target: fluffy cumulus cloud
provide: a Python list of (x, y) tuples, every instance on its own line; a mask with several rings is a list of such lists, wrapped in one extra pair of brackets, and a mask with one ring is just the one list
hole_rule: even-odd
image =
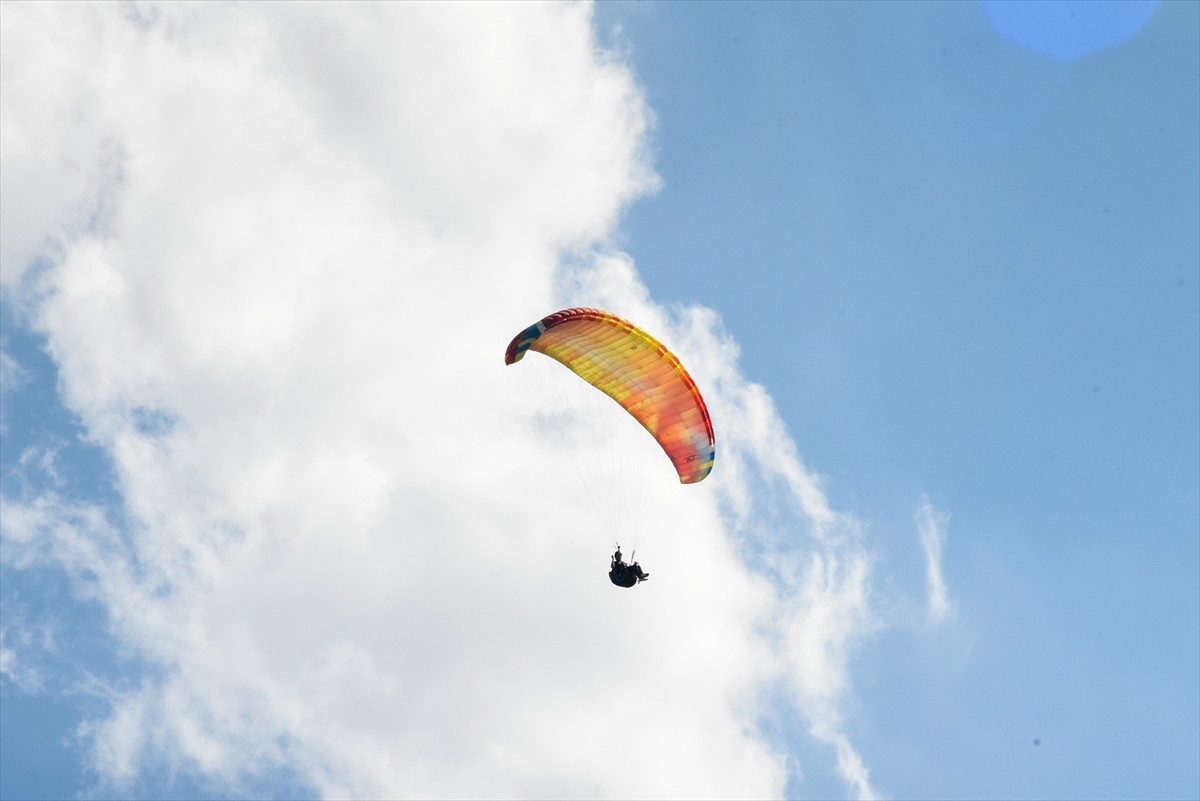
[[(712, 310), (666, 306), (649, 297), (631, 260), (606, 244), (623, 208), (657, 187), (647, 148), (653, 119), (626, 63), (597, 46), (588, 5), (562, 4), (166, 4), (8, 4), (2, 8), (4, 297), (44, 336), (59, 371), (61, 397), (114, 466), (119, 504), (81, 503), (53, 487), (4, 499), (5, 568), (54, 567), (104, 610), (115, 648), (142, 667), (102, 688), (106, 709), (80, 729), (102, 786), (132, 791), (154, 769), (243, 790), (280, 770), (325, 797), (780, 797), (794, 773), (786, 739), (764, 733), (779, 697), (799, 711), (809, 737), (834, 747), (837, 771), (855, 796), (876, 794), (842, 719), (853, 647), (874, 629), (870, 555), (855, 519), (830, 508), (817, 478), (803, 464), (767, 392), (739, 374), (737, 348)], [(555, 307), (601, 305), (636, 319), (678, 352), (706, 393), (719, 435), (718, 470), (694, 488), (663, 481), (639, 512), (651, 585), (615, 592), (602, 574), (613, 538), (563, 452), (596, 450), (554, 428), (531, 384), (535, 358), (506, 369), (500, 356), (513, 333)], [(23, 621), (6, 617), (4, 669), (35, 682)], [(615, 495), (633, 494), (635, 478), (618, 471)]]

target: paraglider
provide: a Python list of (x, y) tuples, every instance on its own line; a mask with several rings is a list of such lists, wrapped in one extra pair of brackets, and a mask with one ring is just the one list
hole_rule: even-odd
[[(504, 361), (511, 366), (531, 350), (554, 359), (620, 405), (646, 429), (669, 458), (682, 484), (697, 484), (710, 474), (715, 460), (715, 438), (707, 407), (696, 385), (678, 358), (650, 334), (612, 313), (598, 309), (582, 307), (563, 310), (547, 316), (516, 335), (508, 346)], [(610, 579), (619, 586), (632, 587), (648, 576), (636, 563), (625, 565), (618, 547), (610, 566)]]
[(614, 585), (629, 588), (642, 581), (648, 580), (650, 574), (644, 571), (635, 560), (632, 564), (625, 564), (619, 545), (612, 558), (610, 565), (609, 578)]

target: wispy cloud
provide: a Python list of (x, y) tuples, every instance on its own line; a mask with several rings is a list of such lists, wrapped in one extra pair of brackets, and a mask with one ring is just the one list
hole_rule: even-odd
[[(0, 400), (22, 387), (28, 381), (28, 371), (4, 350), (0, 348)], [(0, 437), (8, 432), (7, 413), (7, 403), (0, 403)]]
[(0, 350), (0, 395), (7, 394), (16, 390), (28, 379), (28, 373), (20, 364), (5, 351)]
[(931, 620), (938, 623), (950, 613), (952, 606), (943, 575), (942, 560), (950, 517), (947, 513), (937, 510), (927, 498), (922, 500), (914, 515), (922, 548), (925, 553), (928, 613)]
[(722, 435), (720, 444), (721, 474), (710, 484), (719, 494), (727, 535), (741, 548), (741, 556), (772, 582), (772, 600), (760, 614), (779, 681), (807, 720), (810, 735), (837, 750), (834, 768), (856, 798), (879, 798), (865, 764), (846, 731), (841, 707), (850, 694), (849, 663), (855, 649), (884, 624), (872, 604), (871, 576), (874, 559), (865, 541), (862, 525), (854, 516), (832, 510), (818, 476), (805, 466), (785, 425), (765, 388), (747, 380), (738, 368), (738, 349), (712, 310), (691, 307), (675, 315), (651, 301), (627, 257), (602, 258), (595, 268), (575, 275), (566, 299), (594, 298), (667, 334), (670, 345), (690, 365), (699, 383), (704, 386), (711, 414)]
[(26, 610), (13, 608), (9, 603), (1, 608), (4, 622), (0, 626), (0, 675), (5, 683), (10, 682), (22, 691), (29, 694), (40, 692), (46, 683), (43, 662), (46, 653), (53, 650), (53, 638), (49, 628), (44, 622), (29, 621)]
[[(47, 192), (38, 217), (3, 218), (24, 233), (4, 254), (7, 291), (36, 318), (60, 369), (63, 398), (115, 464), (124, 506), (106, 510), (48, 494), (6, 503), (2, 532), (13, 566), (56, 564), (106, 610), (114, 639), (154, 669), (106, 686), (110, 710), (85, 725), (98, 775), (123, 788), (156, 763), (177, 765), (233, 787), (281, 765), (324, 795), (750, 797), (782, 796), (789, 757), (758, 730), (766, 695), (782, 685), (818, 740), (836, 747), (836, 770), (857, 797), (878, 795), (843, 720), (852, 653), (879, 625), (871, 602), (872, 555), (854, 516), (831, 509), (817, 476), (804, 465), (767, 391), (739, 373), (737, 347), (711, 309), (667, 307), (651, 299), (631, 260), (606, 243), (623, 207), (658, 186), (646, 152), (652, 117), (627, 65), (596, 47), (588, 5), (446, 6), (263, 5), (115, 7), (32, 5), (6, 7), (5, 58), (30, 68), (3, 70), (3, 114), (6, 191)], [(642, 516), (661, 564), (650, 587), (617, 594), (602, 575), (609, 542), (557, 441), (543, 435), (523, 370), (502, 366), (503, 347), (517, 330), (559, 304), (604, 304), (650, 328), (681, 355), (706, 393), (720, 436), (719, 469), (699, 487), (666, 486)], [(52, 192), (62, 159), (79, 159), (83, 183)], [(56, 158), (37, 158), (9, 142), (37, 143)]]

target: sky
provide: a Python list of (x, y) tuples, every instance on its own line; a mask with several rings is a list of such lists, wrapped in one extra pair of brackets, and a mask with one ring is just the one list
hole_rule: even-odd
[[(0, 798), (1196, 798), (1200, 788), (1200, 3), (1132, 2), (424, 4), (1, 3), (0, 16)], [(575, 305), (610, 309), (655, 335), (685, 363), (712, 412), (718, 457), (708, 480), (682, 487), (650, 437), (547, 358), (503, 365), (508, 340), (545, 314)], [(604, 576), (613, 543), (633, 546), (652, 580), (625, 591)]]

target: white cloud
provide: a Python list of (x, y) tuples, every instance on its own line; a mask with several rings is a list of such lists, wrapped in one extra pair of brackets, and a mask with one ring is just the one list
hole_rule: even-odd
[(28, 380), (28, 372), (12, 357), (5, 351), (0, 350), (0, 395), (8, 394), (16, 390)]
[(852, 648), (881, 625), (872, 609), (869, 585), (872, 559), (863, 542), (861, 526), (853, 517), (831, 510), (818, 478), (803, 465), (792, 439), (764, 387), (748, 382), (737, 368), (738, 349), (713, 312), (702, 308), (682, 309), (676, 316), (651, 301), (627, 258), (615, 257), (603, 260), (597, 269), (578, 274), (566, 293), (569, 303), (590, 299), (666, 334), (663, 340), (687, 365), (702, 388), (720, 437), (718, 451), (721, 469), (708, 484), (719, 492), (734, 537), (775, 581), (776, 595), (771, 608), (771, 632), (784, 682), (808, 720), (812, 735), (837, 749), (836, 769), (857, 798), (877, 798), (866, 768), (846, 734), (838, 711), (848, 692), (848, 661)]
[(3, 621), (0, 625), (0, 677), (26, 693), (33, 694), (40, 692), (46, 684), (46, 678), (42, 663), (45, 655), (54, 651), (54, 639), (52, 631), (46, 623), (30, 620), (26, 609), (5, 604), (2, 615)]
[(946, 540), (949, 515), (935, 508), (928, 500), (924, 499), (915, 512), (914, 517), (918, 529), (921, 545), (925, 555), (928, 605), (928, 615), (933, 622), (941, 622), (953, 609), (943, 575), (942, 556)]
[[(665, 308), (651, 300), (628, 259), (603, 245), (622, 208), (657, 185), (645, 152), (651, 117), (627, 67), (595, 47), (588, 5), (50, 5), (5, 5), (3, 91), (5, 197), (37, 196), (26, 214), (3, 204), (5, 290), (32, 310), (59, 366), (64, 400), (113, 459), (125, 508), (110, 512), (57, 499), (6, 500), (2, 529), (10, 566), (56, 563), (107, 610), (115, 638), (157, 670), (106, 691), (112, 711), (84, 727), (101, 778), (125, 788), (157, 761), (236, 787), (279, 765), (328, 796), (766, 797), (783, 795), (788, 758), (758, 730), (768, 692), (785, 686), (855, 796), (877, 794), (841, 719), (852, 649), (877, 626), (870, 599), (871, 557), (855, 519), (832, 510), (764, 390), (737, 371), (737, 348), (712, 310)], [(516, 331), (556, 306), (600, 304), (636, 319), (679, 353), (707, 394), (719, 436), (718, 470), (698, 487), (665, 486), (642, 513), (652, 584), (618, 592), (603, 577), (612, 532), (598, 522), (529, 392), (532, 365), (504, 368), (502, 350)]]
[[(0, 401), (26, 384), (29, 377), (28, 371), (6, 351), (0, 349)], [(6, 403), (0, 403), (0, 436), (6, 435), (8, 431), (7, 414), (8, 407)]]

